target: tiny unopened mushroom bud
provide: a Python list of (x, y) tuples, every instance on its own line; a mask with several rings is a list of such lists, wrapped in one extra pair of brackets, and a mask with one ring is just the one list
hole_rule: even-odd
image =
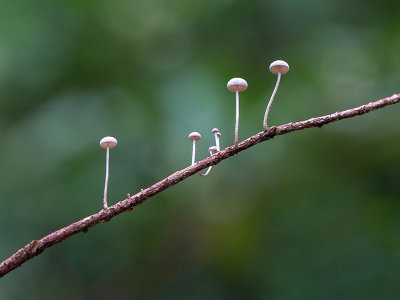
[(209, 152), (211, 156), (219, 152), (218, 148), (216, 147), (218, 146), (212, 146), (209, 148)]
[(215, 129), (212, 129), (212, 133), (213, 133), (215, 137), (215, 141), (216, 145), (218, 151), (220, 151), (220, 144), (219, 140), (221, 136), (221, 134), (217, 128), (213, 128)]
[(264, 118), (263, 123), (264, 130), (266, 131), (268, 128), (267, 122), (269, 111), (275, 96), (280, 83), (281, 75), (285, 74), (289, 71), (289, 67), (288, 63), (282, 60), (277, 60), (273, 62), (272, 62), (269, 67), (270, 72), (276, 75), (277, 75), (277, 81), (274, 89), (268, 104), (267, 107)]
[(248, 87), (247, 81), (241, 78), (232, 78), (232, 79), (228, 81), (227, 86), (228, 90), (236, 93), (236, 113), (235, 134), (235, 147), (239, 146), (238, 145), (238, 137), (239, 117), (239, 92), (241, 92), (247, 89)]
[(117, 141), (114, 137), (108, 136), (100, 140), (100, 147), (106, 149), (106, 168), (105, 185), (104, 189), (103, 206), (105, 210), (108, 206), (107, 201), (107, 194), (109, 175), (109, 149), (115, 148), (117, 145)]
[(201, 139), (201, 134), (197, 132), (193, 132), (189, 134), (188, 138), (193, 142), (192, 155), (192, 167), (195, 163), (195, 157), (196, 141), (197, 141)]

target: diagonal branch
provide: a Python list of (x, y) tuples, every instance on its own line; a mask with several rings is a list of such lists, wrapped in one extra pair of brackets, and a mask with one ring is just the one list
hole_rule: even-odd
[(215, 165), (228, 158), (257, 144), (275, 137), (275, 136), (282, 135), (307, 128), (320, 127), (329, 123), (365, 114), (380, 108), (400, 102), (400, 94), (393, 94), (395, 95), (351, 109), (324, 116), (309, 119), (301, 122), (289, 123), (275, 127), (268, 128), (268, 130), (260, 132), (239, 143), (237, 148), (230, 146), (214, 155), (206, 158), (192, 166), (185, 168), (174, 173), (162, 180), (143, 190), (135, 195), (123, 200), (112, 206), (99, 212), (67, 226), (47, 235), (39, 240), (34, 240), (19, 250), (0, 264), (0, 277), (1, 277), (17, 268), (22, 264), (41, 253), (46, 249), (80, 232), (87, 232), (89, 228), (95, 226), (96, 224), (103, 223), (124, 212), (132, 210), (137, 205), (193, 175), (210, 166)]

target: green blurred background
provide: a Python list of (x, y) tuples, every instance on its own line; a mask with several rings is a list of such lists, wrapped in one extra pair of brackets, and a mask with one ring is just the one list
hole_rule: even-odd
[[(191, 144), (186, 135), (197, 130), (204, 136), (198, 144), (198, 158), (204, 158), (214, 141), (211, 129), (218, 126), (222, 133), (221, 147), (233, 144), (235, 96), (226, 89), (227, 80), (239, 76), (248, 80), (249, 89), (241, 94), (240, 138), (244, 139), (262, 130), (264, 111), (277, 78), (266, 67), (275, 59), (285, 59), (292, 69), (284, 75), (268, 121), (276, 125), (331, 113), (367, 103), (400, 92), (400, 1), (286, 1), (184, 0), (7, 1), (0, 2), (0, 130), (2, 143), (0, 162), (0, 261), (29, 242), (102, 209), (106, 152), (98, 146), (99, 140), (106, 135), (116, 136), (120, 144), (110, 154), (109, 204), (113, 204), (190, 164)], [(194, 176), (144, 203), (132, 211), (54, 246), (0, 280), (0, 299), (376, 299), (398, 299), (400, 259), (400, 143), (399, 104), (364, 116), (279, 137), (245, 151), (213, 168), (209, 177)]]

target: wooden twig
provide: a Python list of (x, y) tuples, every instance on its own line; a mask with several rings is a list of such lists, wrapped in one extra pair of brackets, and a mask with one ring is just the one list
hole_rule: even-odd
[(371, 103), (347, 110), (324, 116), (309, 119), (304, 121), (275, 126), (258, 133), (239, 143), (237, 147), (231, 146), (184, 169), (178, 171), (136, 194), (121, 201), (116, 204), (49, 234), (39, 240), (34, 240), (16, 252), (0, 264), (0, 277), (1, 277), (17, 268), (27, 261), (43, 252), (46, 249), (80, 232), (85, 232), (96, 224), (103, 223), (124, 212), (132, 210), (137, 205), (193, 175), (210, 166), (215, 165), (228, 158), (257, 144), (275, 137), (281, 135), (296, 131), (314, 127), (321, 127), (329, 123), (365, 114), (383, 107), (400, 102), (400, 94), (394, 94), (394, 95)]

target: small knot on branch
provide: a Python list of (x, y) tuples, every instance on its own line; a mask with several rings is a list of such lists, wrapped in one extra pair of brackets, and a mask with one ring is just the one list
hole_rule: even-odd
[(271, 126), (273, 127), (270, 127), (265, 130), (264, 131), (267, 136), (272, 136), (272, 137), (274, 136), (277, 129), (277, 127), (275, 126)]
[(368, 111), (365, 105), (364, 105), (360, 107), (358, 111), (359, 111), (360, 114), (364, 114), (368, 112)]
[(34, 240), (32, 241), (27, 245), (25, 249), (26, 249), (26, 251), (32, 254), (36, 254), (38, 246), (38, 240)]

